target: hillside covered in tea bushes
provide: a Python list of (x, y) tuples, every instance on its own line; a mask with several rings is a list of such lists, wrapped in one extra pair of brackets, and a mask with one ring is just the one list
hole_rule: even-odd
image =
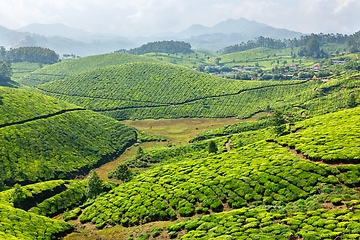
[(136, 134), (135, 129), (103, 115), (74, 106), (40, 94), (9, 88), (1, 87), (0, 92), (1, 99), (0, 110), (1, 115), (0, 138), (0, 178), (7, 184), (11, 185), (17, 182), (34, 182), (67, 177), (70, 173), (77, 172), (93, 168), (104, 162), (111, 160), (116, 157), (129, 146), (136, 142)]
[[(261, 74), (279, 74), (269, 69), (278, 61), (301, 63), (295, 57), (292, 49), (272, 50), (260, 48), (221, 56), (197, 52), (169, 55), (148, 52), (149, 57), (115, 53), (64, 61), (46, 66), (23, 63), (14, 65), (16, 88), (0, 87), (0, 238), (9, 239), (169, 239), (353, 239), (360, 239), (360, 171), (359, 162), (360, 150), (359, 63), (354, 61), (336, 65), (332, 62), (309, 58), (301, 60), (304, 65), (291, 69), (281, 68), (286, 78), (261, 79)], [(174, 127), (171, 133), (193, 130), (186, 136), (191, 142), (170, 140), (166, 143), (166, 137), (151, 135), (146, 129), (157, 128), (162, 123), (146, 120), (138, 125), (141, 130), (122, 124), (119, 120), (174, 118), (235, 117), (243, 119), (253, 116), (261, 116), (255, 121), (244, 121), (214, 129), (210, 120), (206, 131), (196, 125)], [(247, 61), (259, 65), (253, 69), (252, 80), (240, 80), (223, 73), (222, 78), (204, 72), (189, 69), (192, 65), (201, 61), (218, 63), (205, 69), (225, 69)], [(187, 62), (188, 68), (158, 62), (173, 62), (174, 56)], [(302, 68), (316, 62), (327, 69), (319, 72)]]
[(20, 83), (29, 86), (36, 86), (44, 83), (49, 82), (85, 72), (98, 68), (107, 66), (116, 65), (127, 63), (138, 62), (157, 62), (156, 59), (149, 58), (142, 56), (136, 56), (128, 54), (120, 53), (113, 53), (107, 54), (97, 55), (81, 58), (69, 60), (65, 60), (58, 63), (47, 66), (30, 73), (17, 80)]
[(174, 118), (189, 117), (226, 117), (235, 116), (239, 118), (245, 118), (257, 113), (268, 109), (283, 108), (288, 106), (300, 104), (319, 97), (315, 90), (324, 84), (320, 81), (295, 80), (291, 81), (251, 81), (224, 79), (173, 65), (168, 65), (153, 63), (134, 63), (97, 69), (89, 72), (38, 86), (37, 88), (54, 97), (95, 111), (99, 111), (109, 116), (119, 119)]
[[(343, 239), (352, 239), (360, 237), (358, 204), (360, 200), (357, 191), (360, 175), (359, 166), (350, 160), (354, 156), (359, 156), (359, 147), (357, 142), (351, 139), (358, 139), (358, 131), (360, 116), (360, 107), (312, 118), (295, 124), (290, 131), (282, 136), (277, 135), (271, 126), (262, 130), (245, 132), (229, 136), (233, 143), (230, 152), (223, 147), (228, 137), (215, 140), (220, 149), (217, 154), (204, 153), (201, 142), (178, 147), (165, 147), (144, 152), (143, 158), (150, 160), (157, 158), (160, 165), (155, 162), (152, 168), (107, 193), (91, 205), (83, 208), (79, 220), (82, 223), (92, 222), (98, 229), (108, 225), (122, 225), (129, 228), (155, 221), (181, 220), (164, 228), (150, 230), (135, 237), (155, 235), (167, 238), (198, 239), (224, 238), (235, 239), (286, 239), (290, 237), (309, 239), (334, 239), (339, 236)], [(339, 163), (345, 158), (349, 159), (350, 164), (345, 165), (320, 163), (306, 158), (309, 150), (303, 151), (295, 145), (296, 152), (287, 147), (292, 139), (297, 139), (299, 144), (309, 142), (319, 146), (315, 139), (322, 139), (322, 147), (312, 150), (319, 154), (327, 154), (331, 152), (333, 161)], [(335, 139), (339, 134), (333, 130), (337, 122), (336, 129), (342, 130), (341, 141)], [(344, 149), (351, 154), (344, 157)], [(237, 143), (242, 140), (242, 146)]]

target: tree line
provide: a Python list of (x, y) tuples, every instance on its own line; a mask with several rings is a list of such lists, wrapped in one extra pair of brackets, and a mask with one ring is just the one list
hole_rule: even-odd
[(330, 43), (347, 44), (348, 46), (348, 38), (353, 38), (355, 34), (355, 37), (359, 44), (356, 46), (360, 46), (359, 36), (360, 34), (359, 32), (350, 36), (337, 33), (338, 34), (322, 34), (324, 33), (316, 34), (313, 33), (308, 35), (304, 35), (299, 38), (279, 40), (280, 39), (274, 39), (260, 36), (254, 40), (250, 40), (246, 43), (244, 42), (224, 48), (221, 52), (224, 54), (226, 54), (248, 50), (255, 48), (261, 47), (265, 47), (275, 49), (280, 49), (298, 47), (302, 47), (306, 46), (311, 39), (315, 39), (317, 43), (321, 46), (321, 45)]
[(148, 53), (166, 53), (170, 54), (183, 53), (190, 53), (192, 52), (190, 43), (186, 43), (181, 41), (176, 41), (170, 40), (172, 41), (162, 41), (152, 42), (145, 44), (140, 47), (128, 50), (124, 49), (115, 52), (119, 52), (126, 53), (136, 55), (140, 55)]
[(11, 62), (25, 62), (23, 61), (32, 62), (46, 64), (53, 64), (59, 62), (59, 55), (55, 53), (56, 52), (47, 48), (35, 47), (27, 47), (11, 48), (11, 49), (7, 51), (3, 46), (0, 46), (0, 60), (7, 60)]

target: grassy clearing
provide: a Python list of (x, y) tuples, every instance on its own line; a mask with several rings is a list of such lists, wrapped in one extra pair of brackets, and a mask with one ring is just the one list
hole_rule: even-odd
[(233, 117), (231, 118), (193, 118), (171, 119), (160, 119), (134, 120), (136, 121), (129, 120), (121, 121), (124, 123), (151, 134), (164, 136), (170, 142), (174, 144), (184, 144), (201, 132), (206, 130), (213, 129), (240, 122), (252, 121), (255, 120), (261, 116), (265, 115), (265, 113), (256, 114), (250, 118), (242, 120), (237, 119)]
[[(131, 121), (129, 120), (122, 121), (123, 123), (144, 131), (151, 134), (164, 136), (169, 141), (165, 142), (151, 142), (141, 143), (140, 146), (145, 149), (158, 145), (166, 146), (169, 142), (176, 145), (183, 144), (187, 144), (190, 139), (191, 139), (201, 132), (211, 129), (215, 129), (224, 126), (235, 123), (253, 121), (267, 113), (259, 113), (247, 119), (241, 120), (234, 118), (204, 118), (192, 119), (188, 118), (184, 119), (162, 119), (156, 120), (152, 119)], [(96, 171), (103, 180), (121, 183), (121, 181), (113, 178), (108, 180), (107, 175), (108, 173), (116, 168), (116, 165), (136, 155), (137, 146), (133, 146), (129, 148), (115, 160), (105, 164), (96, 169)]]
[[(96, 171), (99, 175), (100, 179), (107, 181), (115, 182), (117, 183), (121, 183), (121, 181), (114, 178), (108, 179), (107, 174), (111, 171), (115, 169), (116, 169), (117, 164), (118, 164), (136, 155), (136, 151), (138, 147), (139, 146), (132, 146), (125, 150), (125, 152), (116, 159), (103, 165), (96, 169)], [(165, 145), (168, 143), (166, 142), (146, 142), (139, 145), (144, 149), (157, 145)]]

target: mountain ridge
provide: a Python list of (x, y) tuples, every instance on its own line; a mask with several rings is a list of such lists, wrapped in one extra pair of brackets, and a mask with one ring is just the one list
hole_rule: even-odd
[(218, 23), (211, 27), (207, 27), (200, 24), (194, 24), (182, 31), (178, 32), (169, 32), (158, 33), (148, 37), (142, 37), (132, 38), (121, 36), (114, 34), (107, 34), (91, 33), (87, 31), (70, 27), (63, 24), (42, 24), (36, 23), (25, 26), (16, 30), (11, 30), (4, 27), (0, 26), (0, 44), (8, 48), (12, 48), (24, 46), (38, 46), (52, 49), (60, 55), (67, 53), (83, 56), (113, 52), (120, 49), (127, 49), (137, 47), (149, 42), (168, 40), (178, 40), (188, 42), (192, 45), (193, 49), (202, 49), (216, 51), (228, 46), (254, 39), (261, 36), (279, 39), (291, 39), (303, 35), (302, 33), (273, 27), (266, 24), (248, 20), (244, 18), (240, 18), (236, 20), (230, 19)]

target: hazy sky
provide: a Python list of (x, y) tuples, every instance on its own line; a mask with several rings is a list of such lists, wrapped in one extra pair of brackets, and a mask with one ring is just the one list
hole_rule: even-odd
[(93, 32), (108, 33), (113, 33), (125, 36), (144, 35), (150, 35), (161, 32), (170, 31), (178, 32), (184, 30), (193, 24), (201, 24), (205, 26), (212, 26), (219, 22), (230, 18), (237, 19), (242, 17), (279, 28), (284, 28), (305, 33), (333, 32), (350, 33), (360, 30), (360, 0), (354, 0), (125, 0), (1, 0), (0, 9), (0, 25), (12, 29), (16, 29), (32, 23), (62, 23), (68, 26)]

